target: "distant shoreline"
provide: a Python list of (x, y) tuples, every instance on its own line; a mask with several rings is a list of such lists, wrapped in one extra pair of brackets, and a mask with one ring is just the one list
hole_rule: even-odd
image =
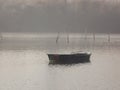
[[(56, 38), (58, 34), (59, 33), (22, 33), (12, 32), (14, 33), (2, 32), (4, 33), (0, 33), (0, 37), (5, 38)], [(63, 38), (67, 38), (65, 37), (69, 34), (69, 37), (74, 38), (82, 38), (83, 37), (84, 38), (85, 37), (85, 33), (64, 33), (60, 33), (60, 37)], [(105, 34), (100, 33), (96, 33), (95, 36), (97, 38), (104, 38), (108, 36), (109, 35), (105, 33)], [(111, 34), (111, 38), (120, 38), (120, 34)], [(89, 38), (93, 38), (93, 33), (87, 33), (87, 37)]]

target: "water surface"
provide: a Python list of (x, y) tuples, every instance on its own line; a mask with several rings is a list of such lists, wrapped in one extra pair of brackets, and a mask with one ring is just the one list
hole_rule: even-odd
[[(38, 39), (18, 39), (11, 39), (1, 40), (0, 43), (0, 90), (120, 90), (120, 70), (119, 72), (120, 64), (119, 54), (120, 52), (120, 43), (119, 39), (113, 39), (108, 43), (107, 39), (106, 38), (102, 39), (97, 39), (95, 42), (91, 39), (87, 39), (87, 41), (82, 40), (79, 38), (72, 38), (70, 39), (70, 43), (68, 44), (65, 39), (60, 39), (58, 44), (55, 43), (55, 38), (40, 38)], [(65, 53), (77, 51), (82, 51), (91, 51), (92, 53), (91, 59), (91, 63), (82, 64), (70, 65), (65, 66), (65, 65), (57, 65), (51, 66), (53, 65), (48, 65), (49, 61), (47, 55), (47, 53)]]

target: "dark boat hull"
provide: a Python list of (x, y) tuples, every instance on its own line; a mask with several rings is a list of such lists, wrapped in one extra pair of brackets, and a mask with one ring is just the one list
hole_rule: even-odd
[(48, 59), (49, 57), (50, 63), (48, 64), (72, 64), (81, 63), (85, 63), (90, 62), (90, 58), (91, 54), (48, 54)]

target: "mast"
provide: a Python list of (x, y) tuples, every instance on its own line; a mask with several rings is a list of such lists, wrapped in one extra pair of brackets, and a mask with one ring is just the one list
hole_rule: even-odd
[(67, 34), (67, 43), (69, 43), (69, 34)]
[(58, 43), (59, 37), (59, 32), (56, 39), (56, 43)]
[(0, 35), (0, 40), (3, 40), (3, 37), (1, 32)]
[(108, 33), (108, 43), (109, 51), (111, 49), (110, 44), (111, 40), (110, 33)]
[(108, 42), (109, 44), (111, 40), (109, 39), (111, 39), (110, 34), (109, 32), (108, 37)]
[(84, 42), (85, 45), (84, 46), (86, 51), (88, 49), (88, 45), (86, 44), (88, 44), (87, 39), (87, 30), (86, 27), (84, 31), (85, 37), (84, 36), (85, 44)]
[(85, 34), (85, 38), (84, 38), (86, 41), (87, 37), (87, 30), (86, 27), (84, 32)]
[(92, 48), (94, 52), (95, 46), (94, 48), (95, 44), (96, 36), (94, 32), (93, 35), (93, 41)]
[(96, 37), (94, 32), (93, 35), (93, 41), (95, 41)]

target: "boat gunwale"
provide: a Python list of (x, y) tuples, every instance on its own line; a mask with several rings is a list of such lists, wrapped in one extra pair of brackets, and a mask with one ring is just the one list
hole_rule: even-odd
[(54, 54), (46, 54), (49, 55), (59, 55), (57, 56), (61, 55), (59, 56), (64, 55), (70, 55), (68, 56), (73, 55), (91, 55), (91, 53), (76, 53), (66, 54), (68, 53), (62, 54), (58, 54), (60, 53), (56, 54), (52, 53)]

